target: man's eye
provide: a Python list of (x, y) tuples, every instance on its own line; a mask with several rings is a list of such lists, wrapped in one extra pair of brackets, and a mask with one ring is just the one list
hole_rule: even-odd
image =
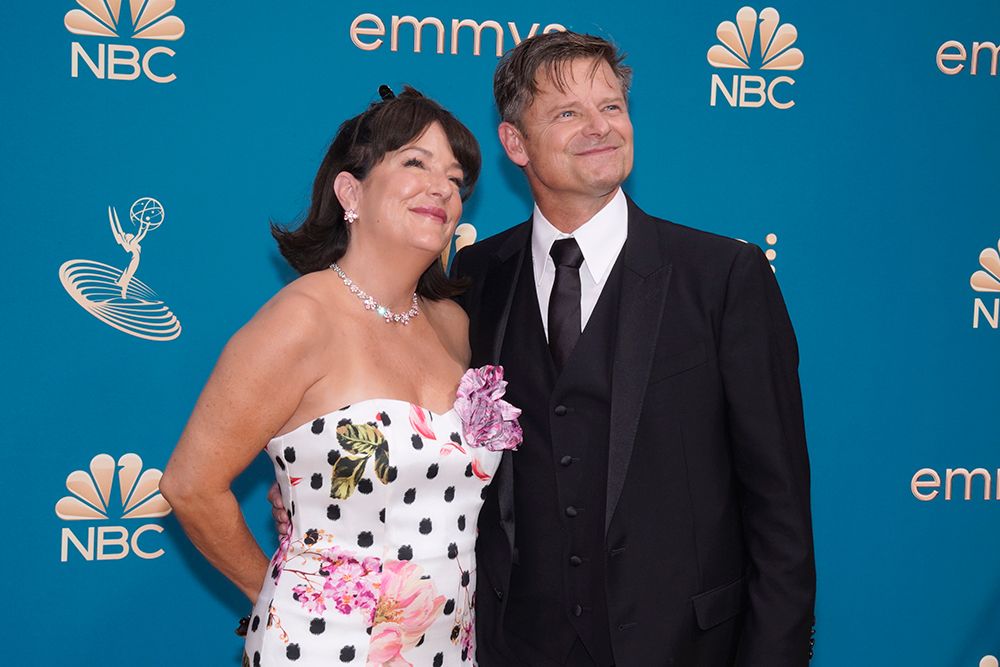
[(561, 118), (565, 118), (572, 117), (576, 113), (570, 110), (566, 110), (559, 113), (559, 117)]
[(613, 104), (606, 106), (605, 109), (608, 110), (616, 111), (621, 109), (621, 106), (617, 104)]

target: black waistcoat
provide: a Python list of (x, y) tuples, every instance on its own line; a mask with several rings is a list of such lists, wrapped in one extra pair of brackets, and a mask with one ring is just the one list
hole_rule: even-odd
[(598, 666), (611, 665), (612, 657), (605, 587), (605, 545), (604, 530), (613, 355), (622, 270), (620, 258), (614, 265), (592, 315), (562, 373), (557, 376), (542, 327), (529, 252), (520, 276), (501, 355), (508, 381), (507, 400), (522, 409), (523, 444), (513, 456), (515, 518), (515, 554), (504, 624), (515, 652), (526, 664), (564, 663), (578, 638)]

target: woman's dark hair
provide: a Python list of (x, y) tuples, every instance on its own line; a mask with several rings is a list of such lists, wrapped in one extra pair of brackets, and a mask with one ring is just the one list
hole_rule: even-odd
[[(293, 268), (302, 274), (326, 269), (345, 254), (350, 238), (349, 228), (344, 219), (344, 210), (336, 196), (333, 186), (336, 175), (346, 171), (362, 182), (387, 153), (397, 150), (418, 137), (433, 123), (440, 123), (463, 173), (462, 201), (471, 194), (480, 171), (481, 157), (478, 143), (469, 130), (448, 111), (413, 88), (406, 86), (399, 95), (372, 104), (362, 113), (346, 121), (341, 125), (326, 154), (315, 177), (310, 208), (302, 224), (293, 230), (271, 223), (271, 232), (278, 244), (280, 252)], [(420, 276), (416, 292), (425, 299), (436, 300), (452, 297), (461, 292), (463, 285), (448, 278), (441, 263), (436, 261)]]

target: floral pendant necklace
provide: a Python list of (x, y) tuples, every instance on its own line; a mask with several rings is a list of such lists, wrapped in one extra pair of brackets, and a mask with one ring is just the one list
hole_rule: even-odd
[(400, 323), (406, 326), (411, 319), (419, 315), (417, 294), (413, 292), (411, 309), (403, 313), (394, 313), (358, 287), (344, 272), (335, 261), (330, 267), (342, 280), (343, 284), (348, 287), (350, 291), (362, 301), (365, 309), (374, 312), (388, 323)]

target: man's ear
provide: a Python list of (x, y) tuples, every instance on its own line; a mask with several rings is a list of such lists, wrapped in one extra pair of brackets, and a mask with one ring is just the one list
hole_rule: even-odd
[(357, 210), (360, 205), (362, 185), (358, 179), (348, 172), (342, 170), (335, 178), (333, 185), (334, 192), (344, 210)]
[(513, 124), (505, 121), (500, 124), (498, 128), (498, 135), (501, 143), (509, 159), (521, 168), (525, 167), (530, 161), (526, 152), (524, 142), (524, 137), (521, 131)]

